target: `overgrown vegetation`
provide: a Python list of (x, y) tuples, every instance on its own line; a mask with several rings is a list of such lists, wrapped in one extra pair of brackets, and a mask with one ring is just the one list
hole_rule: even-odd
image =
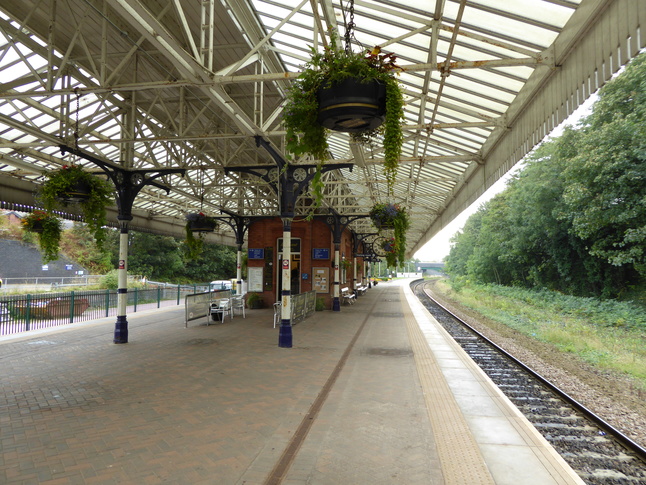
[(450, 298), (490, 319), (501, 323), (525, 335), (546, 343), (562, 351), (574, 354), (584, 361), (600, 369), (625, 374), (637, 380), (642, 389), (646, 389), (646, 311), (643, 305), (632, 302), (623, 302), (571, 296), (543, 289), (537, 290), (489, 284), (485, 285), (472, 283), (455, 288), (443, 281), (436, 283), (437, 289)]
[(110, 251), (104, 247), (100, 249), (86, 225), (77, 223), (69, 230), (65, 231), (65, 236), (61, 241), (61, 250), (70, 258), (88, 270), (90, 274), (106, 274), (114, 267), (111, 262)]
[(562, 136), (539, 147), (526, 161), (526, 166), (511, 182), (506, 190), (491, 200), (467, 221), (462, 231), (455, 236), (445, 269), (451, 275), (475, 282), (554, 290), (578, 296), (620, 298), (646, 282), (646, 54), (632, 60), (623, 73), (603, 88), (591, 114), (576, 128), (568, 127)]

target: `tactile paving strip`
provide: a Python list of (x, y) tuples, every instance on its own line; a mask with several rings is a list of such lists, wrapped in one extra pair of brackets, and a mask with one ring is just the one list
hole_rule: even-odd
[(437, 440), (436, 445), (442, 468), (445, 484), (459, 484), (482, 485), (495, 483), (480, 452), (479, 448), (457, 403), (430, 349), (428, 344), (409, 307), (404, 304), (404, 315), (425, 399), (430, 420)]

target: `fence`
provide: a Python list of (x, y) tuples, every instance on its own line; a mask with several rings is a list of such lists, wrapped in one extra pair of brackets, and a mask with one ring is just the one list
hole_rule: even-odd
[[(211, 302), (223, 298), (230, 298), (232, 292), (228, 291), (213, 291), (186, 295), (185, 300), (185, 326), (188, 326), (189, 321), (201, 318), (208, 318), (208, 309)], [(316, 304), (316, 291), (309, 292), (291, 296), (291, 313), (290, 318), (291, 324), (295, 324), (304, 320), (315, 312)]]
[(293, 296), (291, 300), (291, 313), (290, 320), (292, 324), (295, 324), (302, 321), (313, 314), (315, 312), (316, 302), (316, 291), (311, 291), (309, 292), (303, 293)]
[[(72, 287), (92, 286), (99, 285), (104, 275), (79, 275), (75, 276), (55, 277), (44, 276), (34, 277), (17, 277), (3, 278), (0, 290), (6, 292), (10, 292), (37, 289), (41, 291), (63, 287)], [(128, 275), (128, 282), (141, 281), (143, 277), (140, 275)]]
[[(54, 327), (72, 323), (113, 316), (117, 315), (117, 290), (89, 290), (87, 291), (55, 292), (40, 294), (14, 295), (0, 297), (0, 335), (6, 335), (38, 329)], [(188, 286), (176, 285), (159, 285), (155, 288), (141, 289), (137, 288), (129, 289), (127, 295), (127, 313), (175, 305), (180, 305), (186, 295), (204, 291), (209, 288), (209, 284)]]
[[(113, 316), (117, 315), (117, 290), (89, 290), (87, 291), (55, 292), (39, 294), (15, 295), (0, 297), (0, 335), (6, 335)], [(193, 319), (206, 316), (206, 308), (213, 299), (227, 297), (232, 293), (228, 290), (218, 291), (208, 284), (194, 285), (173, 285), (161, 283), (155, 283), (156, 288), (141, 289), (137, 288), (129, 289), (127, 295), (127, 313), (178, 305), (184, 300), (185, 310), (185, 323)], [(291, 323), (295, 324), (312, 315), (315, 311), (316, 299), (316, 292), (312, 291), (292, 296)]]

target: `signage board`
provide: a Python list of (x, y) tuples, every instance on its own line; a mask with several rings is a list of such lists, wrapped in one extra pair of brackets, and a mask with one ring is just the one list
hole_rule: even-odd
[(264, 249), (262, 248), (249, 248), (248, 251), (248, 259), (260, 259), (260, 260), (264, 259)]
[[(290, 243), (290, 253), (300, 253), (301, 251), (301, 239), (299, 238), (291, 238)], [(278, 238), (278, 252), (281, 253), (283, 252), (283, 238)]]
[(263, 267), (248, 267), (248, 291), (253, 292), (263, 292)]
[(328, 248), (313, 248), (312, 251), (312, 259), (317, 260), (331, 259), (330, 258), (330, 249)]

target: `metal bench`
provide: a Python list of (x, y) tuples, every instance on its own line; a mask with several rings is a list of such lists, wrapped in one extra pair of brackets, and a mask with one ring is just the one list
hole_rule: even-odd
[(341, 289), (341, 297), (343, 301), (344, 304), (353, 304), (355, 300), (356, 295), (350, 292), (349, 288), (346, 287)]

